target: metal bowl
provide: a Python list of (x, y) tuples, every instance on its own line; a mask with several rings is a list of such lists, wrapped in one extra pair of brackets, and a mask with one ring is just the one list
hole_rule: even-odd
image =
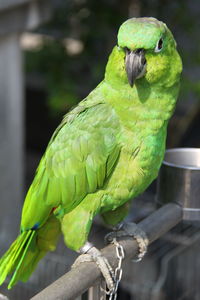
[(192, 169), (196, 170), (196, 169), (200, 170), (200, 148), (173, 148), (175, 149), (170, 149), (166, 151), (165, 156), (163, 163), (165, 165), (167, 165), (173, 167), (187, 169)]
[(179, 204), (183, 207), (183, 219), (193, 221), (200, 221), (200, 148), (175, 148), (166, 151), (165, 157), (160, 171), (158, 179), (157, 192), (157, 202), (162, 203), (175, 202)]

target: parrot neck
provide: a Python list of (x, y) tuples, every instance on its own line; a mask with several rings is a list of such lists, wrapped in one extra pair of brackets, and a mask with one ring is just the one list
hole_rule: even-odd
[(137, 83), (132, 88), (127, 85), (120, 89), (116, 88), (104, 81), (101, 86), (103, 91), (103, 96), (106, 102), (110, 104), (115, 110), (118, 115), (123, 122), (127, 123), (127, 126), (133, 128), (136, 122), (147, 122), (152, 121), (152, 125), (154, 123), (161, 126), (169, 120), (173, 113), (175, 108), (179, 86), (178, 82), (173, 86), (169, 88), (154, 85), (150, 87), (145, 82)]

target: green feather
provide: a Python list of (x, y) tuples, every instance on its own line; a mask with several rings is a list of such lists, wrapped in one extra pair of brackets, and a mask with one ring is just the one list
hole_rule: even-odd
[(1, 259), (0, 262), (0, 283), (1, 285), (7, 276), (7, 275), (13, 273), (11, 280), (8, 286), (9, 289), (13, 287), (18, 280), (25, 281), (27, 280), (37, 265), (38, 261), (45, 255), (47, 251), (51, 251), (55, 250), (55, 246), (59, 237), (60, 233), (60, 224), (58, 220), (52, 215), (45, 224), (44, 226), (37, 230), (32, 230), (26, 231), (21, 233)]
[(10, 274), (13, 270), (18, 268), (18, 263), (19, 265), (21, 260), (22, 261), (27, 251), (27, 247), (29, 246), (29, 241), (31, 241), (34, 234), (34, 232), (30, 230), (29, 231), (23, 232), (14, 242), (9, 249), (0, 260), (0, 285), (4, 281), (8, 274)]
[[(29, 234), (21, 245), (20, 244), (19, 250), (16, 254), (16, 258), (19, 259), (15, 268), (15, 271), (8, 286), (8, 289), (12, 288), (12, 287), (16, 282), (17, 280), (21, 279), (18, 275), (18, 271), (19, 271), (22, 264), (24, 263), (26, 254), (29, 249), (30, 245), (32, 242), (33, 238), (35, 234), (34, 230), (33, 232), (29, 231), (25, 234), (30, 233), (30, 236)], [(14, 261), (12, 264), (14, 265)]]

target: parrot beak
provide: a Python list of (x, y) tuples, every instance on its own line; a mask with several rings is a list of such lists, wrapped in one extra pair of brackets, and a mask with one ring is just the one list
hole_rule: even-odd
[(146, 61), (144, 53), (144, 49), (138, 49), (134, 51), (129, 50), (131, 49), (126, 48), (125, 67), (129, 83), (132, 88), (134, 84), (134, 81), (138, 78), (142, 77), (145, 73), (146, 69)]

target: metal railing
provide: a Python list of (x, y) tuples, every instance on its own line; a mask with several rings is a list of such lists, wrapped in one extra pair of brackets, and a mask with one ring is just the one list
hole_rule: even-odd
[[(35, 296), (30, 299), (33, 300), (66, 300), (75, 299), (83, 294), (87, 290), (91, 287), (96, 285), (101, 279), (101, 274), (96, 264), (91, 262), (83, 263), (76, 268), (73, 269), (68, 272)], [(145, 231), (150, 243), (151, 243), (160, 237), (176, 225), (182, 220), (182, 207), (174, 203), (170, 203), (162, 207), (140, 222), (138, 225), (143, 231)], [(133, 258), (137, 254), (138, 248), (136, 241), (129, 237), (125, 239), (120, 240), (120, 244), (123, 246), (125, 253), (125, 259), (129, 259)], [(102, 253), (109, 261), (112, 267), (116, 269), (117, 263), (117, 258), (115, 254), (115, 245), (109, 245), (102, 249)]]

